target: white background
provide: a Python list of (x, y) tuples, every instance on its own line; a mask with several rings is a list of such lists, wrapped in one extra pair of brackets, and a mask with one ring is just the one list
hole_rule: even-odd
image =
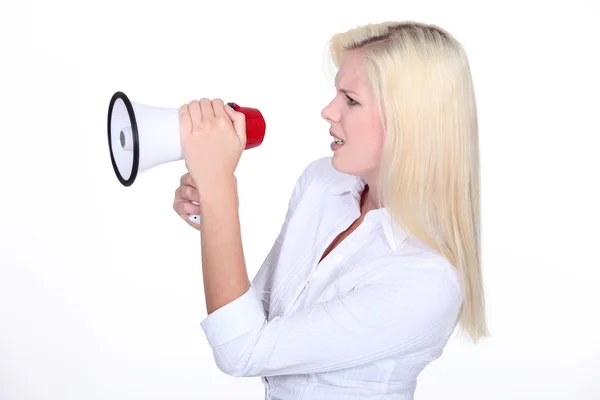
[(264, 394), (259, 378), (233, 378), (218, 371), (199, 323), (206, 315), (200, 261), (199, 233), (185, 224), (172, 209), (173, 194), (185, 169), (183, 160), (148, 170), (128, 189), (119, 184), (111, 167), (106, 136), (106, 114), (110, 96), (119, 89), (140, 103), (174, 108), (193, 99), (218, 97), (262, 110), (268, 125), (264, 145), (244, 153), (238, 171), (243, 243), (250, 276), (255, 274), (279, 230), (294, 182), (310, 160), (330, 154), (328, 126), (319, 113), (333, 95), (333, 74), (322, 59), (330, 35), (365, 23), (411, 19), (440, 25), (457, 37), (469, 55), (478, 101), (482, 171), (483, 265), (491, 337), (476, 346), (453, 337), (441, 358), (429, 365), (419, 377), (416, 399), (600, 399), (600, 260), (599, 256), (600, 90), (599, 1), (526, 2), (338, 1), (305, 2), (225, 1), (106, 1), (86, 2), (2, 0), (0, 4), (0, 343), (0, 400), (40, 399), (262, 399)]

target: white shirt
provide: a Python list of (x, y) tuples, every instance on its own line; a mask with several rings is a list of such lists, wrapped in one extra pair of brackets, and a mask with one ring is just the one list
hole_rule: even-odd
[(281, 231), (272, 249), (245, 294), (207, 316), (201, 323), (219, 370), (236, 377), (261, 377), (266, 389), (265, 398), (274, 400), (325, 399), (413, 399), (418, 374), (432, 361), (441, 356), (444, 347), (455, 328), (462, 300), (458, 277), (453, 266), (446, 259), (400, 229), (394, 235), (387, 210), (382, 208), (368, 212), (361, 224), (319, 263), (326, 248), (360, 216), (360, 193), (366, 184), (362, 178), (341, 173), (333, 168), (330, 156), (312, 161), (297, 180)]

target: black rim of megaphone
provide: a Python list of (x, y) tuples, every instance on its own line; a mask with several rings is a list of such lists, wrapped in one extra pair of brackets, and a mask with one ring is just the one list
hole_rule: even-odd
[[(122, 185), (129, 186), (135, 181), (138, 172), (139, 162), (139, 144), (138, 129), (132, 104), (126, 95), (122, 92), (119, 91), (114, 93), (110, 101), (109, 108), (107, 125), (108, 127), (108, 141), (111, 161), (114, 171)], [(131, 173), (129, 179), (124, 179), (120, 173), (115, 161), (115, 158), (113, 153), (112, 144), (111, 123), (113, 108), (117, 99), (121, 99), (124, 103), (128, 112), (129, 118), (131, 124), (133, 139), (133, 163)]]

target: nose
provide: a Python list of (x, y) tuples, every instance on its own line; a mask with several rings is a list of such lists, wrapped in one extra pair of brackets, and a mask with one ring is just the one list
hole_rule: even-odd
[(339, 118), (339, 114), (335, 112), (333, 105), (333, 99), (329, 104), (324, 107), (321, 113), (322, 118), (331, 123), (338, 122)]

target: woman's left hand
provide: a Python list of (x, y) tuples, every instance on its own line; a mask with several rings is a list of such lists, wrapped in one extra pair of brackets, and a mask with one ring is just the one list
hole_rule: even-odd
[(182, 106), (179, 111), (180, 131), (180, 137), (187, 168), (196, 185), (197, 190), (202, 194), (216, 189), (228, 179), (235, 179), (234, 174), (246, 144), (246, 124), (245, 115), (234, 110), (220, 99), (211, 100), (204, 98), (199, 101), (195, 100)]

